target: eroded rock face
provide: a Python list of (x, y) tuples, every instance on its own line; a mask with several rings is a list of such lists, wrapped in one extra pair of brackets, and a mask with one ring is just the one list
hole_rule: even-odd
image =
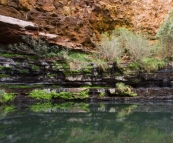
[(34, 35), (41, 35), (37, 33), (41, 33), (57, 35), (52, 38), (46, 37), (50, 42), (69, 47), (76, 49), (90, 50), (94, 48), (94, 43), (99, 40), (100, 34), (105, 31), (110, 31), (117, 27), (125, 26), (126, 27), (133, 30), (141, 30), (150, 34), (153, 36), (161, 24), (165, 16), (172, 6), (172, 0), (109, 0), (43, 0), (0, 0), (0, 15), (7, 16), (34, 23), (38, 28), (34, 29), (29, 29), (16, 28), (16, 25), (12, 25), (0, 22), (0, 43), (18, 42), (21, 36), (30, 33)]

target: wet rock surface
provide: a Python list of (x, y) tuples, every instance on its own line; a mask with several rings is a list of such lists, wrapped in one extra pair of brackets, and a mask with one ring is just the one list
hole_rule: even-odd
[[(28, 97), (27, 95), (34, 89), (43, 89), (49, 92), (53, 91), (57, 93), (64, 92), (76, 93), (80, 93), (84, 89), (89, 91), (89, 98), (84, 99), (87, 101), (121, 101), (125, 102), (132, 101), (150, 101), (169, 100), (173, 100), (173, 87), (172, 89), (173, 77), (172, 66), (168, 63), (165, 68), (154, 73), (141, 73), (134, 75), (130, 76), (116, 76), (115, 73), (119, 70), (114, 64), (110, 64), (110, 65), (107, 71), (100, 71), (95, 64), (91, 64), (94, 65), (90, 71), (86, 73), (82, 71), (75, 73), (71, 72), (70, 69), (59, 66), (58, 68), (54, 68), (54, 62), (50, 60), (37, 60), (39, 59), (32, 60), (28, 57), (24, 56), (13, 56), (9, 58), (0, 55), (0, 79), (1, 89), (5, 89), (6, 91), (16, 93), (17, 97), (14, 101), (21, 103), (29, 101), (30, 102), (35, 102), (35, 100)], [(138, 97), (130, 97), (118, 95), (115, 86), (117, 82), (122, 82), (133, 87), (133, 92), (137, 93)], [(64, 101), (65, 99), (58, 98), (51, 101)], [(101, 97), (100, 94), (104, 94), (104, 97)], [(139, 82), (133, 82), (137, 80)], [(78, 100), (77, 98), (73, 100)]]

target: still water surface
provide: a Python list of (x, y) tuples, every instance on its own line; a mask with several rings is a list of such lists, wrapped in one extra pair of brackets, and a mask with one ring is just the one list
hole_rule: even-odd
[(14, 106), (0, 106), (0, 143), (173, 143), (173, 102), (151, 103), (132, 104), (132, 103), (125, 104), (121, 103), (112, 103), (108, 102), (102, 103), (79, 103), (70, 102), (66, 103), (62, 103), (54, 104), (50, 103), (38, 104), (32, 105), (24, 109), (22, 108), (17, 108)]

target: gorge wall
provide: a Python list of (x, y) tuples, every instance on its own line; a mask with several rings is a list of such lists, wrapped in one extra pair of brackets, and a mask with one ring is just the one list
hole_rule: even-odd
[[(164, 19), (165, 16), (171, 8), (173, 3), (172, 0), (106, 0), (0, 0), (0, 15), (8, 17), (0, 17), (0, 43), (7, 44), (11, 42), (17, 42), (21, 40), (21, 36), (27, 34), (32, 34), (33, 36), (42, 35), (50, 42), (67, 47), (70, 47), (74, 49), (91, 50), (94, 48), (94, 43), (99, 40), (101, 33), (105, 31), (110, 31), (118, 27), (123, 26), (133, 30), (141, 30), (153, 36), (154, 35)], [(32, 22), (33, 26), (21, 26), (21, 22)], [(9, 18), (16, 18), (11, 20), (11, 22)], [(19, 23), (13, 23), (14, 20)]]

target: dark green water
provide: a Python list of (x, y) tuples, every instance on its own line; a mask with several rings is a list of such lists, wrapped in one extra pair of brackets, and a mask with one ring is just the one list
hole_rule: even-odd
[(49, 103), (32, 105), (26, 108), (25, 109), (13, 106), (0, 106), (0, 143), (173, 143), (173, 102), (157, 103), (126, 104), (110, 103), (76, 103), (70, 102), (68, 103), (63, 103), (55, 104)]

